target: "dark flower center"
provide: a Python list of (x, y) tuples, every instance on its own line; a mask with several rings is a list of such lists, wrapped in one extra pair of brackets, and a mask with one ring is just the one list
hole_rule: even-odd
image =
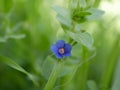
[(61, 54), (64, 54), (65, 51), (64, 48), (61, 48), (57, 51)]

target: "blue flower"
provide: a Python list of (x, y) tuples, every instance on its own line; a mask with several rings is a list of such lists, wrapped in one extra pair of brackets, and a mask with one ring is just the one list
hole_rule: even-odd
[(55, 43), (57, 44), (53, 44), (51, 47), (51, 51), (55, 54), (56, 57), (60, 59), (61, 58), (65, 57), (69, 57), (71, 54), (72, 46), (69, 44), (65, 43), (65, 41), (61, 40), (59, 40)]

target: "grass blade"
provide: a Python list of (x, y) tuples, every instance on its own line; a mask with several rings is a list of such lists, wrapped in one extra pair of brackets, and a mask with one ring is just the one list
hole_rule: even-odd
[(25, 74), (29, 77), (30, 81), (31, 79), (33, 83), (37, 86), (39, 85), (37, 81), (35, 80), (37, 80), (36, 76), (33, 75), (29, 73), (19, 65), (9, 58), (4, 56), (0, 56), (0, 61), (5, 64), (16, 70), (17, 70)]

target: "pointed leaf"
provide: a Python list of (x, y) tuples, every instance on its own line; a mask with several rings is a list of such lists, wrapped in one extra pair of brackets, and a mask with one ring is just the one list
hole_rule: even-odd
[(70, 11), (69, 10), (59, 6), (54, 6), (52, 7), (57, 13), (57, 18), (59, 22), (60, 22), (63, 27), (65, 26), (65, 27), (69, 28), (71, 26), (72, 22), (70, 14)]
[(22, 39), (26, 37), (26, 35), (24, 34), (20, 34), (16, 35), (9, 35), (8, 38), (18, 39)]
[(80, 33), (82, 32), (78, 33), (74, 33), (69, 31), (67, 31), (68, 35), (77, 42), (79, 42), (83, 45), (90, 49), (92, 47), (93, 43), (93, 39), (91, 35), (87, 32)]
[(2, 37), (0, 37), (0, 43), (5, 43), (6, 42), (6, 38)]
[(118, 63), (117, 63), (115, 72), (113, 80), (112, 89), (110, 90), (119, 90), (120, 88), (120, 59), (119, 57)]
[(89, 21), (94, 20), (101, 18), (101, 17), (104, 13), (104, 11), (94, 8), (90, 8), (89, 10), (86, 10), (92, 14), (87, 16), (86, 15), (86, 19)]
[(98, 90), (98, 88), (95, 82), (96, 81), (91, 80), (90, 79), (87, 83), (89, 90)]
[(85, 8), (87, 6), (86, 1), (87, 0), (79, 0), (79, 4), (81, 8)]
[(38, 86), (38, 82), (36, 81), (37, 79), (37, 77), (29, 73), (24, 69), (12, 60), (9, 58), (2, 56), (0, 56), (0, 62), (1, 62), (9, 66), (14, 69), (19, 71), (27, 75), (30, 79), (31, 80), (32, 80), (35, 85)]
[(69, 10), (59, 6), (54, 6), (51, 8), (57, 12), (57, 14), (58, 14), (64, 17), (65, 16), (69, 16), (70, 18), (70, 11)]

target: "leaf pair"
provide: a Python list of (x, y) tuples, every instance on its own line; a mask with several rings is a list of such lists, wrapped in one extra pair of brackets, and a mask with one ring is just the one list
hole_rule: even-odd
[(72, 24), (73, 20), (77, 22), (77, 23), (81, 23), (86, 21), (90, 21), (98, 19), (104, 14), (104, 11), (94, 8), (89, 8), (84, 10), (80, 10), (80, 8), (77, 8), (71, 12), (69, 9), (66, 9), (62, 7), (58, 6), (54, 6), (52, 7), (57, 13), (57, 18), (58, 20), (64, 28), (70, 28)]

